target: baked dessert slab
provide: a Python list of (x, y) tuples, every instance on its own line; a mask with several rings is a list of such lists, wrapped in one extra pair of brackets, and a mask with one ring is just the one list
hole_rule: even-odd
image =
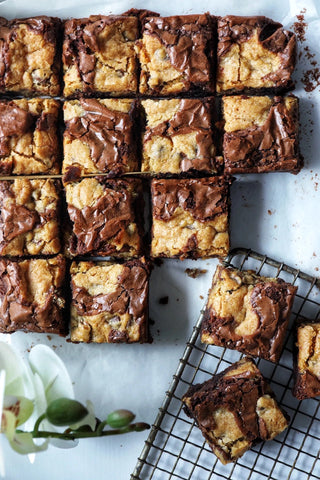
[(54, 255), (60, 252), (59, 209), (59, 195), (61, 188), (59, 181), (51, 179), (29, 179), (21, 177), (14, 180), (4, 180), (0, 181), (0, 256)]
[(60, 103), (52, 99), (45, 99), (36, 98), (32, 99), (23, 99), (8, 101), (0, 100), (0, 175), (9, 175), (56, 174), (60, 173), (60, 152), (58, 136), (58, 122)]
[(260, 441), (270, 440), (285, 430), (288, 425), (288, 417), (280, 408), (270, 387), (253, 361), (248, 358), (244, 358), (233, 364), (222, 372), (215, 375), (209, 380), (201, 384), (191, 386), (182, 399), (186, 414), (195, 420), (203, 435), (212, 450), (223, 464), (235, 461), (256, 443)]
[(214, 91), (213, 68), (214, 58), (213, 53), (215, 18), (206, 13), (201, 15), (188, 15), (165, 17), (158, 17), (154, 16), (144, 19), (142, 30), (142, 37), (136, 44), (136, 49), (138, 53), (141, 67), (139, 89), (140, 93), (153, 96), (185, 94), (204, 96)]
[(72, 303), (71, 308), (71, 342), (119, 343), (146, 342), (148, 338), (148, 301), (149, 269), (144, 259), (140, 258), (123, 263), (99, 262), (72, 262), (71, 269)]
[(113, 16), (93, 15), (88, 18), (66, 20), (64, 27), (63, 53), (64, 91), (64, 97), (73, 97), (81, 95), (96, 96), (102, 94), (114, 96), (123, 96), (136, 94), (138, 81), (137, 58), (133, 45), (138, 37), (138, 19), (133, 16)]
[(152, 173), (166, 173), (179, 174), (185, 172), (196, 174), (201, 173), (215, 174), (219, 171), (220, 167), (215, 158), (216, 150), (214, 130), (214, 98), (209, 99), (190, 99), (146, 100), (142, 101), (145, 117), (145, 125), (143, 137), (143, 147), (142, 171)]
[(296, 331), (296, 341), (294, 357), (294, 382), (293, 393), (299, 400), (315, 397), (320, 395), (320, 321), (313, 321), (303, 320), (298, 323)]
[(68, 183), (65, 187), (68, 213), (72, 224), (72, 233), (70, 241), (69, 251), (72, 256), (81, 255), (95, 255), (128, 258), (139, 256), (142, 248), (142, 213), (143, 209), (142, 184), (140, 180), (134, 179), (110, 179), (103, 177), (93, 177), (83, 179), (79, 182)]
[(299, 127), (299, 106), (297, 97), (291, 95), (286, 97), (279, 97), (257, 96), (253, 97), (239, 96), (224, 96), (223, 101), (223, 111), (225, 132), (223, 142), (223, 151), (226, 173), (258, 173), (278, 171), (297, 173), (303, 167), (303, 161), (299, 151), (299, 141), (298, 137)]
[(136, 142), (137, 130), (137, 114), (136, 101), (127, 99), (104, 99), (82, 98), (78, 100), (72, 100), (64, 103), (64, 120), (65, 124), (63, 172), (65, 181), (75, 179), (87, 174), (102, 173), (114, 176), (129, 172), (138, 172), (138, 162)]
[(151, 257), (186, 258), (204, 258), (216, 256), (225, 257), (229, 250), (229, 187), (231, 180), (224, 177), (210, 177), (195, 179), (154, 179), (151, 183), (152, 207), (152, 232)]
[(258, 275), (251, 271), (241, 271), (234, 268), (218, 265), (212, 281), (212, 286), (210, 290), (201, 328), (201, 341), (208, 344), (212, 344), (238, 350), (249, 355), (260, 357), (273, 362), (278, 362), (282, 351), (291, 310), (297, 288), (281, 279), (264, 277)]
[(67, 328), (63, 313), (65, 305), (64, 290), (66, 263), (61, 254), (53, 258), (41, 259), (28, 259), (20, 260), (0, 259), (0, 333), (11, 333), (20, 330), (31, 332), (53, 333), (66, 334)]
[(296, 39), (294, 33), (285, 30), (281, 24), (263, 16), (254, 16), (250, 17), (229, 15), (218, 20), (217, 74), (217, 82), (216, 89), (218, 93), (230, 93), (268, 90), (279, 93), (293, 88), (292, 75), (295, 67), (296, 57)]
[(58, 18), (43, 16), (39, 16), (30, 18), (10, 20), (0, 17), (0, 92), (19, 93), (27, 96), (42, 95), (58, 96), (61, 90), (60, 77), (61, 66), (59, 48), (58, 46), (61, 28), (61, 22)]

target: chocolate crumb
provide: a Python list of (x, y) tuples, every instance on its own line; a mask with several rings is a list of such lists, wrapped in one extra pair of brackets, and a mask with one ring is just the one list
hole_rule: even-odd
[(159, 304), (164, 305), (168, 304), (169, 301), (169, 297), (168, 296), (164, 296), (159, 299)]
[(206, 273), (208, 271), (205, 269), (191, 268), (187, 268), (186, 270), (185, 268), (185, 273), (191, 278), (197, 278), (202, 275)]
[(200, 295), (199, 298), (203, 300), (204, 299), (203, 295)]
[(149, 318), (149, 323), (150, 325), (154, 325), (155, 323), (155, 321), (153, 319)]
[(272, 211), (269, 209), (268, 210), (268, 214), (271, 215), (272, 215)]
[(52, 338), (50, 335), (47, 335), (47, 339), (50, 341)]
[(302, 42), (306, 40), (305, 37), (306, 30), (308, 26), (308, 25), (305, 21), (304, 15), (306, 12), (306, 8), (302, 9), (304, 10), (301, 10), (299, 15), (296, 15), (297, 20), (293, 25), (293, 29), (297, 37), (298, 41)]

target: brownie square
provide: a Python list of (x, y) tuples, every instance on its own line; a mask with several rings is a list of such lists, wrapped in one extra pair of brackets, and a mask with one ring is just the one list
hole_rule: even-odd
[(299, 107), (298, 98), (291, 95), (287, 97), (278, 97), (270, 98), (266, 96), (259, 97), (231, 96), (223, 98), (223, 112), (225, 124), (225, 130), (223, 142), (223, 150), (226, 173), (258, 173), (280, 171), (298, 173), (303, 165), (303, 160), (300, 154), (298, 137), (299, 125)]
[(59, 254), (60, 248), (59, 215), (59, 198), (60, 186), (59, 182), (51, 179), (37, 179), (32, 180), (25, 178), (18, 178), (12, 181), (4, 180), (0, 181), (0, 256), (47, 255)]
[(77, 96), (81, 94), (90, 95), (106, 94), (115, 96), (132, 94), (136, 93), (138, 81), (137, 60), (134, 45), (135, 41), (138, 37), (138, 19), (133, 16), (112, 16), (94, 15), (87, 18), (66, 20), (64, 27), (63, 58), (64, 84), (64, 93), (65, 97)]
[(64, 102), (64, 119), (66, 128), (64, 134), (64, 156), (63, 165), (64, 181), (75, 179), (87, 174), (100, 173), (105, 173), (113, 176), (138, 170), (138, 163), (136, 143), (136, 124), (137, 116), (136, 101), (125, 99), (83, 99)]
[(29, 100), (23, 99), (8, 101), (0, 101), (0, 174), (7, 175), (58, 174), (60, 171), (60, 153), (57, 129), (60, 103), (56, 100), (35, 98)]
[(295, 397), (301, 400), (303, 399), (315, 397), (320, 395), (320, 322), (316, 321), (300, 320), (296, 329), (296, 340), (294, 356), (294, 382), (293, 393)]
[(288, 416), (281, 410), (269, 385), (253, 361), (248, 358), (243, 358), (209, 380), (201, 384), (191, 386), (182, 399), (186, 414), (195, 420), (209, 446), (222, 463), (226, 464), (235, 461), (256, 443), (260, 441), (270, 440), (285, 430), (288, 426)]
[(279, 360), (282, 350), (294, 297), (298, 288), (278, 278), (271, 278), (260, 276), (250, 271), (240, 271), (234, 268), (218, 265), (212, 281), (212, 286), (210, 290), (201, 328), (201, 342), (231, 348), (250, 355), (260, 357), (275, 362)]
[(195, 173), (199, 172), (213, 174), (218, 172), (220, 165), (215, 159), (216, 150), (214, 130), (214, 99), (171, 99), (169, 100), (148, 100), (142, 101), (145, 115), (145, 127), (143, 137), (143, 148), (142, 171), (153, 173), (169, 173), (178, 174), (184, 172)]
[(57, 18), (40, 16), (24, 19), (17, 19), (9, 21), (0, 16), (0, 92), (11, 92), (23, 94), (28, 96), (37, 95), (46, 95), (55, 96), (60, 94), (61, 87), (59, 78), (60, 72), (60, 57), (58, 48), (61, 26), (61, 21)]
[(226, 256), (229, 249), (229, 189), (230, 179), (223, 177), (210, 177), (198, 179), (155, 179), (151, 181), (152, 204), (152, 234), (151, 253), (152, 257), (185, 258), (204, 258), (216, 256)]
[(142, 38), (137, 43), (137, 47), (141, 68), (139, 89), (141, 93), (155, 96), (164, 95), (174, 95), (186, 92), (190, 94), (204, 95), (210, 93), (214, 90), (213, 79), (213, 55), (214, 33), (215, 19), (207, 13), (200, 15), (187, 15), (167, 17), (150, 17), (145, 19), (142, 30)]
[(141, 180), (132, 179), (110, 179), (103, 177), (86, 178), (81, 181), (67, 184), (65, 188), (69, 216), (72, 223), (72, 232), (69, 249), (71, 255), (94, 255), (130, 258), (138, 256), (142, 249), (142, 217), (143, 205)]
[(71, 308), (71, 342), (119, 343), (146, 342), (148, 338), (148, 304), (149, 270), (145, 260), (141, 258), (123, 263), (99, 262), (73, 262), (71, 268), (72, 303)]
[(65, 304), (64, 293), (65, 272), (66, 264), (65, 259), (61, 255), (48, 259), (28, 259), (17, 261), (1, 258), (0, 263), (0, 333), (11, 333), (20, 330), (31, 332), (56, 333), (66, 334), (66, 327), (63, 315)]
[(226, 16), (218, 20), (217, 74), (217, 83), (216, 88), (218, 93), (256, 91), (268, 89), (273, 91), (280, 92), (293, 88), (292, 75), (295, 67), (296, 57), (296, 39), (294, 33), (284, 30), (281, 24), (263, 16), (244, 17), (238, 16)]

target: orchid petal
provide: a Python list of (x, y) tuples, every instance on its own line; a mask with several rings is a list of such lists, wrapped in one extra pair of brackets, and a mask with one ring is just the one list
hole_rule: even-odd
[(27, 454), (42, 451), (48, 449), (49, 440), (47, 439), (40, 445), (35, 444), (34, 440), (31, 433), (27, 432), (20, 432), (15, 434), (13, 438), (10, 442), (12, 449), (21, 454)]
[(22, 360), (13, 347), (4, 342), (0, 342), (0, 370), (6, 370), (6, 383), (5, 394), (8, 395), (25, 396), (29, 398), (34, 398), (33, 376), (30, 367)]
[(50, 445), (52, 445), (58, 448), (67, 449), (76, 447), (78, 445), (79, 441), (78, 439), (70, 440), (66, 440), (55, 438), (50, 438)]
[(9, 411), (15, 415), (16, 421), (16, 427), (21, 425), (26, 422), (31, 415), (33, 411), (34, 407), (33, 402), (25, 397), (5, 396), (4, 401), (4, 408), (3, 406), (4, 411)]
[(29, 362), (34, 373), (38, 374), (42, 381), (44, 386), (46, 398), (48, 404), (57, 399), (63, 397), (74, 399), (74, 393), (71, 380), (67, 370), (62, 360), (48, 347), (44, 345), (36, 345), (31, 351), (29, 357)]
[(76, 430), (80, 427), (84, 425), (89, 425), (92, 430), (94, 431), (96, 427), (97, 420), (95, 415), (93, 403), (89, 400), (87, 400), (86, 405), (87, 409), (89, 413), (79, 422), (70, 426), (71, 430)]

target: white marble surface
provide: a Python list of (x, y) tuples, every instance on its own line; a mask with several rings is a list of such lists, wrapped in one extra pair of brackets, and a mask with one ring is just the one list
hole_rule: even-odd
[[(308, 45), (319, 61), (318, 33), (320, 29), (319, 1), (260, 0), (259, 3), (247, 0), (227, 0), (223, 2), (203, 0), (197, 2), (187, 1), (176, 3), (168, 1), (124, 1), (112, 2), (96, 0), (57, 0), (53, 3), (33, 0), (8, 0), (0, 4), (0, 15), (12, 18), (40, 14), (78, 17), (96, 13), (118, 13), (133, 7), (157, 10), (163, 15), (209, 11), (214, 14), (262, 14), (284, 23), (289, 28), (302, 9), (306, 7), (305, 18), (308, 23), (307, 43), (299, 44), (302, 55), (295, 76), (297, 84), (296, 94), (301, 98), (301, 147), (305, 160), (305, 167), (298, 176), (284, 173), (240, 176), (232, 186), (231, 233), (232, 247), (248, 247), (299, 268), (313, 275), (319, 275), (320, 245), (320, 188), (318, 184), (320, 177), (319, 88), (307, 94), (302, 87), (301, 77), (311, 66), (304, 57), (303, 46)], [(9, 339), (24, 355), (33, 344), (45, 343), (53, 347), (65, 362), (73, 380), (77, 399), (92, 400), (100, 416), (116, 408), (131, 408), (137, 415), (137, 419), (153, 423), (178, 362), (202, 306), (216, 265), (216, 260), (179, 262), (167, 260), (152, 272), (151, 285), (151, 306), (150, 315), (154, 323), (151, 329), (155, 341), (149, 345), (73, 345), (56, 336), (49, 339), (44, 335), (15, 333)], [(71, 479), (86, 480), (128, 480), (147, 436), (147, 431), (118, 437), (82, 441), (75, 449), (62, 450), (52, 447), (46, 452), (38, 454), (32, 465), (28, 458), (12, 453), (1, 438), (6, 473), (5, 480)], [(207, 273), (196, 279), (189, 278), (184, 271), (188, 266), (206, 269)], [(168, 305), (160, 305), (158, 301), (163, 296), (169, 296)]]

